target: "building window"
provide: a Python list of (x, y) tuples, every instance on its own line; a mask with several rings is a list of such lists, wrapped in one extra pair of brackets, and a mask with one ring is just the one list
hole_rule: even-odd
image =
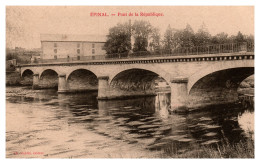
[(54, 59), (57, 59), (57, 55), (54, 55)]
[(80, 56), (77, 56), (77, 60), (80, 60)]
[(92, 49), (92, 54), (95, 54), (95, 49)]
[(57, 49), (54, 49), (54, 53), (57, 53)]
[(57, 47), (57, 43), (54, 43), (54, 47)]
[(95, 48), (95, 44), (93, 42), (92, 47), (93, 48)]
[(77, 48), (80, 48), (80, 43), (78, 43), (77, 46)]
[(77, 49), (77, 54), (80, 54), (80, 49)]

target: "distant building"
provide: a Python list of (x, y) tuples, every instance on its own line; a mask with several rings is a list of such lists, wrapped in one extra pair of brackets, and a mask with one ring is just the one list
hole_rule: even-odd
[(50, 34), (42, 34), (41, 37), (41, 44), (42, 48), (41, 59), (50, 59), (67, 58), (71, 58), (75, 57), (79, 58), (82, 56), (88, 56), (105, 55), (106, 51), (102, 49), (106, 41), (106, 36), (96, 35), (72, 35)]
[(38, 54), (32, 54), (31, 59), (32, 64), (33, 63), (36, 62), (41, 59), (41, 56)]

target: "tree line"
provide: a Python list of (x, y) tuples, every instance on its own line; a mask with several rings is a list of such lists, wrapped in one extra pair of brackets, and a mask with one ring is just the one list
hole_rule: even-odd
[[(188, 23), (184, 29), (178, 29), (172, 28), (169, 24), (162, 37), (160, 33), (160, 29), (152, 26), (150, 22), (141, 20), (142, 21), (136, 21), (132, 24), (127, 22), (123, 23), (119, 23), (115, 26), (109, 29), (109, 33), (107, 36), (107, 40), (104, 46), (104, 48), (108, 54), (119, 53), (124, 53), (144, 51), (155, 52), (160, 52), (164, 50), (174, 50), (178, 48), (199, 46), (203, 46), (207, 45), (216, 44), (234, 43), (241, 42), (254, 42), (254, 35), (245, 35), (238, 31), (237, 35), (233, 35), (229, 36), (227, 33), (223, 32), (213, 35), (210, 34), (204, 22), (200, 27), (196, 33)], [(135, 44), (131, 44), (131, 40)]]

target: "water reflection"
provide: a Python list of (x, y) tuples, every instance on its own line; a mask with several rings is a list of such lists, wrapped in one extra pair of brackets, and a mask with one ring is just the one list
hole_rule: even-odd
[[(33, 119), (29, 116), (25, 118), (35, 124), (41, 124), (41, 129), (49, 129), (51, 123), (53, 128), (61, 133), (69, 133), (68, 136), (71, 136), (83, 126), (86, 133), (91, 132), (110, 139), (122, 141), (132, 145), (136, 144), (141, 145), (143, 149), (156, 150), (173, 144), (177, 144), (184, 149), (188, 144), (195, 143), (206, 145), (218, 143), (225, 137), (232, 142), (239, 142), (241, 138), (248, 137), (247, 124), (254, 114), (252, 110), (249, 113), (238, 104), (223, 105), (207, 107), (191, 113), (183, 114), (177, 114), (169, 115), (168, 111), (170, 104), (170, 93), (159, 93), (158, 96), (142, 97), (124, 100), (97, 101), (97, 92), (84, 93), (78, 94), (57, 94), (55, 91), (49, 90), (38, 91), (37, 96), (30, 94), (26, 96), (7, 97), (7, 104), (26, 104), (22, 106), (27, 112), (38, 111), (42, 113)], [(7, 132), (9, 139), (12, 135), (12, 128), (7, 128)], [(58, 126), (60, 121), (65, 122), (67, 126)], [(110, 147), (118, 148), (118, 144), (114, 142)], [(33, 131), (39, 130), (39, 126), (32, 126)], [(7, 111), (7, 123), (8, 121), (8, 116), (13, 114), (8, 112), (9, 108)], [(68, 131), (68, 126), (73, 127), (72, 131)], [(37, 108), (33, 107), (28, 104), (36, 104)], [(250, 132), (254, 131), (252, 122)], [(72, 137), (67, 137), (68, 140), (76, 139)], [(82, 142), (87, 142), (87, 139), (82, 138)], [(19, 113), (19, 109), (12, 109)], [(30, 115), (25, 112), (24, 115)], [(42, 131), (43, 135), (46, 132)]]
[(170, 101), (170, 93), (158, 93), (155, 100), (156, 111), (162, 119), (163, 118), (167, 118), (169, 117), (169, 113), (168, 110), (169, 112), (171, 102)]
[(246, 136), (248, 137), (252, 137), (254, 141), (254, 112), (253, 108), (249, 108), (249, 110), (244, 110), (244, 111), (239, 113), (238, 117), (237, 121), (238, 120), (239, 127), (244, 131)]

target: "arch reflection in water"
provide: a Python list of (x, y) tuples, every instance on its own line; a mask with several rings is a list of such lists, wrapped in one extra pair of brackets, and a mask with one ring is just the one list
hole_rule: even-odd
[(147, 97), (142, 97), (129, 99), (115, 100), (99, 100), (98, 102), (98, 106), (100, 111), (105, 110), (109, 110), (115, 108), (124, 108), (125, 110), (129, 109), (133, 107), (137, 107), (137, 111), (138, 110), (143, 113), (154, 113), (155, 111), (155, 96), (145, 96)]
[[(158, 113), (161, 117), (166, 118), (167, 118), (169, 114), (168, 110), (170, 106), (170, 93), (158, 93), (157, 96), (147, 96), (129, 99), (115, 100), (100, 100), (98, 101), (98, 105), (99, 111), (109, 111), (111, 108), (113, 111), (113, 108), (124, 108), (125, 110), (129, 109), (133, 107), (137, 108), (141, 113), (145, 113), (149, 114)], [(108, 112), (102, 112), (105, 113), (110, 113)]]
[(238, 114), (238, 118), (237, 118), (239, 126), (244, 131), (246, 136), (253, 139), (254, 141), (254, 107), (251, 106), (251, 107), (244, 108), (244, 110), (241, 110)]
[(168, 118), (169, 116), (169, 110), (171, 102), (170, 103), (171, 94), (169, 93), (157, 93), (155, 104), (156, 108), (156, 112), (158, 113), (160, 117), (164, 118)]
[(97, 107), (97, 101), (96, 96), (97, 98), (97, 92), (93, 91), (88, 91), (90, 92), (74, 93), (58, 94), (58, 97), (60, 106), (63, 106), (69, 104), (70, 106), (77, 107), (81, 108), (83, 104), (84, 105), (92, 106), (92, 108), (96, 109)]

